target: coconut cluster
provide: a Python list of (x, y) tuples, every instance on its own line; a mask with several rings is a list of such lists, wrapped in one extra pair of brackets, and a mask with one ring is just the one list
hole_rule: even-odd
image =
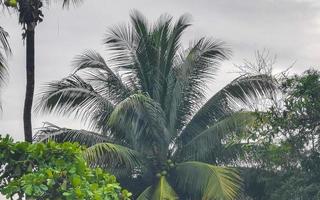
[(168, 171), (176, 166), (175, 165), (172, 161), (173, 160), (168, 159), (166, 162), (166, 164), (162, 171), (157, 173), (156, 176), (157, 177), (159, 178), (163, 176), (167, 176), (168, 175)]

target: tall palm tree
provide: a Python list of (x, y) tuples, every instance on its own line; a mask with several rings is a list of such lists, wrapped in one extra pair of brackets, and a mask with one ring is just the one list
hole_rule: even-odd
[(89, 147), (85, 154), (91, 166), (100, 166), (117, 175), (121, 182), (138, 195), (137, 199), (141, 200), (150, 199), (154, 200), (173, 199), (235, 199), (240, 188), (240, 178), (234, 170), (225, 166), (218, 167), (237, 155), (237, 146), (225, 144), (233, 134), (243, 134), (255, 118), (252, 112), (236, 109), (237, 105), (247, 105), (273, 91), (274, 87), (271, 77), (265, 75), (245, 76), (238, 77), (206, 101), (204, 101), (207, 83), (215, 76), (220, 62), (228, 58), (231, 53), (222, 42), (206, 38), (201, 38), (191, 43), (189, 48), (183, 50), (180, 37), (191, 24), (188, 15), (183, 15), (174, 23), (170, 15), (162, 15), (155, 24), (149, 24), (144, 16), (135, 10), (131, 15), (131, 24), (115, 26), (109, 29), (105, 39), (110, 58), (107, 62), (98, 52), (87, 51), (77, 57), (74, 62), (75, 71), (63, 80), (49, 83), (42, 92), (35, 110), (44, 113), (55, 113), (80, 117), (95, 132), (63, 128), (50, 124), (39, 131), (38, 140), (55, 139), (59, 141), (76, 141)]
[[(32, 142), (32, 124), (31, 120), (34, 91), (35, 75), (35, 39), (34, 41), (35, 33), (35, 29), (38, 23), (43, 21), (43, 15), (41, 9), (44, 3), (50, 3), (50, 0), (0, 0), (0, 5), (3, 4), (13, 9), (19, 13), (19, 22), (23, 27), (23, 37), (26, 41), (26, 79), (27, 81), (26, 86), (26, 90), (23, 116), (25, 141)], [(64, 8), (70, 5), (71, 2), (77, 4), (83, 0), (61, 0)]]

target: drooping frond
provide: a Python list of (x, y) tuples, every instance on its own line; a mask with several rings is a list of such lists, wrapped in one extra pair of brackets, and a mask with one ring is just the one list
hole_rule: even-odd
[(237, 152), (234, 152), (233, 146), (228, 144), (228, 142), (232, 143), (233, 136), (236, 135), (240, 138), (248, 138), (244, 136), (248, 136), (250, 129), (257, 118), (256, 113), (254, 112), (237, 112), (215, 123), (201, 133), (196, 136), (183, 146), (179, 149), (177, 151), (175, 156), (178, 158), (183, 159), (183, 161), (190, 160), (211, 162), (212, 163), (217, 163), (222, 160), (226, 159), (231, 160), (237, 156)]
[(148, 187), (141, 193), (137, 199), (138, 200), (153, 200), (152, 198), (154, 197), (152, 196), (154, 191), (153, 192), (153, 188), (154, 187), (150, 186)]
[(156, 185), (148, 187), (137, 199), (138, 200), (177, 200), (179, 199), (176, 193), (172, 187), (170, 185), (164, 176), (161, 176), (159, 179), (158, 183)]
[(6, 53), (10, 54), (11, 53), (11, 49), (8, 41), (9, 34), (0, 26), (0, 45), (1, 43), (0, 49), (3, 49)]
[(7, 39), (9, 35), (8, 34), (0, 25), (0, 85), (2, 85), (4, 83), (5, 79), (6, 78), (8, 74), (7, 67), (7, 61), (6, 57), (10, 54), (11, 54), (11, 49), (9, 43)]
[(57, 3), (62, 5), (62, 8), (66, 8), (67, 10), (70, 6), (74, 5), (72, 6), (77, 6), (83, 3), (83, 0), (43, 0), (42, 2), (46, 4), (47, 5), (49, 5), (53, 3)]
[(196, 41), (194, 45), (191, 45), (190, 49), (180, 55), (176, 60), (175, 72), (176, 80), (174, 84), (173, 90), (169, 90), (168, 98), (172, 99), (167, 103), (170, 105), (167, 109), (167, 114), (168, 112), (172, 119), (177, 118), (176, 123), (176, 128), (181, 129), (187, 121), (199, 108), (205, 96), (206, 89), (208, 82), (213, 79), (220, 62), (228, 58), (230, 53), (230, 50), (226, 48), (222, 42), (201, 38), (200, 40)]
[(143, 156), (138, 152), (127, 147), (111, 143), (101, 143), (90, 147), (84, 152), (84, 157), (92, 167), (100, 167), (105, 169), (109, 171), (115, 172), (119, 169), (123, 171), (124, 169), (127, 173), (127, 176), (133, 173), (133, 170), (139, 168), (139, 169), (143, 168), (144, 160)]
[(95, 113), (102, 109), (107, 113), (111, 114), (113, 110), (113, 104), (101, 95), (89, 84), (76, 75), (72, 75), (60, 81), (49, 83), (41, 94), (41, 97), (37, 103), (36, 107), (36, 111), (44, 113), (52, 113), (54, 112), (58, 114), (68, 115), (75, 114), (76, 117), (81, 117), (84, 121), (89, 120), (89, 123), (91, 118), (95, 116)]
[(8, 74), (7, 69), (7, 61), (5, 56), (0, 50), (0, 86), (3, 85), (3, 84), (5, 81)]
[(154, 146), (157, 146), (163, 150), (167, 148), (170, 140), (170, 136), (166, 128), (164, 113), (158, 103), (157, 103), (150, 98), (140, 93), (132, 95), (117, 105), (111, 115), (108, 122), (109, 127), (116, 131), (126, 132), (125, 138), (132, 141), (132, 145), (139, 149), (150, 148)]
[(84, 130), (78, 130), (74, 129), (62, 128), (53, 124), (49, 123), (45, 123), (45, 126), (39, 129), (38, 129), (37, 133), (34, 138), (34, 141), (38, 142), (42, 142), (50, 140), (53, 140), (57, 142), (77, 142), (82, 145), (89, 147), (99, 143), (109, 142), (113, 142), (113, 139), (108, 137), (108, 136)]
[(130, 25), (118, 25), (108, 29), (108, 30), (105, 37), (104, 42), (110, 52), (111, 56), (110, 60), (115, 66), (120, 67), (125, 66), (129, 66), (133, 65), (136, 60), (136, 49), (138, 45), (139, 40), (136, 36), (136, 34), (133, 29)]
[[(193, 138), (203, 131), (208, 128), (209, 125), (230, 114), (246, 106), (250, 107), (251, 106), (260, 99), (266, 99), (272, 97), (277, 88), (273, 78), (269, 76), (265, 75), (257, 75), (255, 76), (243, 76), (236, 79), (222, 89), (209, 99), (199, 110), (192, 118), (182, 132), (180, 137), (183, 144), (187, 143)], [(240, 103), (241, 107), (237, 108)]]
[(185, 163), (178, 164), (174, 173), (176, 182), (175, 187), (178, 194), (182, 194), (193, 200), (206, 199), (212, 199), (234, 200), (237, 196), (240, 190), (241, 182), (240, 178), (237, 172), (233, 169), (225, 167), (220, 167), (211, 165), (206, 163), (198, 162), (183, 162)]
[(76, 5), (75, 6), (79, 5), (84, 1), (82, 0), (62, 0), (62, 4), (63, 8), (69, 8), (71, 4), (72, 5)]
[(110, 69), (103, 58), (98, 52), (87, 50), (82, 54), (76, 57), (73, 63), (76, 72), (81, 71), (87, 72), (84, 74), (86, 75), (85, 80), (89, 81), (101, 95), (115, 102), (119, 102), (129, 96), (131, 92), (129, 88), (123, 83), (119, 75), (115, 73), (112, 69)]

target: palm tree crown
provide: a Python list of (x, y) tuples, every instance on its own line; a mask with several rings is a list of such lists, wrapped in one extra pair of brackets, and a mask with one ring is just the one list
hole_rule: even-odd
[(46, 113), (54, 112), (65, 115), (73, 114), (88, 123), (91, 129), (99, 133), (63, 128), (50, 124), (39, 131), (43, 141), (49, 137), (61, 141), (77, 141), (88, 146), (86, 156), (91, 165), (103, 167), (115, 174), (127, 185), (138, 191), (144, 190), (137, 199), (234, 199), (240, 187), (240, 179), (236, 172), (230, 168), (216, 166), (212, 164), (222, 164), (235, 155), (236, 148), (224, 146), (229, 135), (243, 133), (254, 118), (252, 112), (235, 110), (235, 106), (240, 103), (244, 104), (268, 94), (274, 88), (271, 78), (265, 75), (243, 76), (236, 79), (214, 95), (204, 103), (207, 81), (214, 78), (220, 62), (229, 58), (230, 52), (222, 42), (204, 37), (191, 43), (189, 48), (183, 49), (181, 45), (181, 36), (190, 25), (189, 15), (183, 15), (174, 23), (170, 15), (162, 15), (156, 23), (150, 25), (141, 13), (134, 11), (131, 15), (131, 24), (115, 26), (109, 29), (104, 41), (109, 51), (110, 58), (106, 62), (98, 52), (86, 51), (74, 60), (74, 73), (60, 81), (49, 83), (42, 92), (36, 110)]

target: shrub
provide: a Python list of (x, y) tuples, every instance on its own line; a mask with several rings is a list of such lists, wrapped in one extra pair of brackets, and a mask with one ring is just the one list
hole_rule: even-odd
[(4, 137), (0, 137), (0, 192), (8, 198), (16, 197), (21, 200), (26, 194), (29, 199), (46, 200), (72, 200), (76, 199), (97, 200), (127, 200), (132, 195), (128, 191), (122, 189), (114, 176), (104, 172), (102, 169), (98, 168), (93, 169), (88, 167), (82, 155), (83, 148), (75, 143), (57, 143), (50, 141), (47, 143), (38, 143), (32, 144), (25, 142), (20, 142), (14, 143), (12, 139), (8, 136)]

